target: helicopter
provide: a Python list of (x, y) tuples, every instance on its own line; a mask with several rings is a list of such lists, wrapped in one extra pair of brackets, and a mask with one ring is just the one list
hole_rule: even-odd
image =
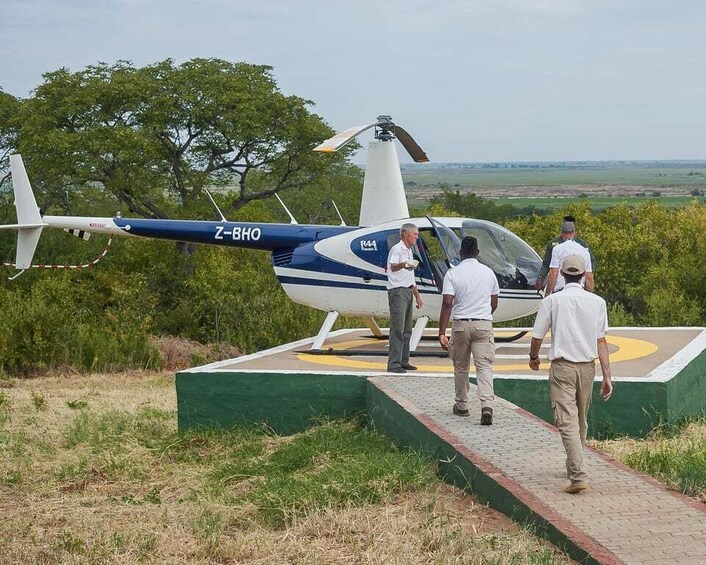
[(220, 216), (220, 221), (202, 221), (108, 217), (56, 216), (42, 215), (37, 205), (21, 156), (17, 154), (9, 156), (18, 224), (2, 225), (0, 229), (18, 230), (16, 258), (12, 265), (21, 272), (32, 267), (45, 267), (31, 263), (43, 228), (59, 228), (86, 239), (93, 232), (112, 236), (141, 237), (255, 249), (270, 252), (274, 272), (288, 297), (296, 302), (328, 313), (310, 349), (320, 350), (339, 315), (356, 316), (363, 319), (376, 337), (384, 337), (376, 319), (389, 318), (386, 267), (388, 250), (400, 240), (400, 227), (411, 222), (418, 227), (420, 236), (413, 251), (416, 260), (415, 279), (425, 305), (413, 313), (416, 320), (410, 346), (415, 351), (429, 320), (439, 321), (444, 275), (460, 262), (461, 238), (470, 234), (478, 239), (480, 254), (478, 260), (492, 269), (498, 279), (500, 290), (498, 306), (493, 321), (502, 322), (530, 315), (538, 309), (543, 295), (533, 287), (541, 265), (540, 256), (518, 236), (500, 225), (480, 219), (451, 217), (410, 217), (394, 139), (398, 141), (415, 162), (428, 162), (428, 157), (410, 134), (386, 115), (381, 115), (373, 122), (341, 131), (313, 149), (323, 153), (335, 152), (367, 130), (374, 127), (374, 137), (368, 148), (359, 221), (357, 226), (347, 226), (341, 217), (341, 225), (299, 225), (282, 201), (278, 199), (291, 219), (290, 223), (229, 222), (208, 193)]

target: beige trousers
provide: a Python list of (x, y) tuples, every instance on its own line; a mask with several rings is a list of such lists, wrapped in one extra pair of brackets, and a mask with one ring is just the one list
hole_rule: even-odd
[(591, 405), (593, 385), (595, 374), (595, 361), (578, 363), (560, 359), (556, 359), (551, 362), (549, 373), (550, 396), (554, 418), (554, 422), (560, 433), (567, 456), (566, 463), (567, 474), (572, 483), (586, 480), (586, 474), (583, 468), (583, 449), (585, 445), (587, 434), (587, 416)]
[(468, 404), (470, 355), (472, 354), (476, 372), (478, 396), (481, 403), (481, 408), (491, 407), (494, 400), (492, 365), (495, 357), (495, 349), (492, 325), (492, 321), (466, 321), (454, 320), (452, 328), (451, 345), (451, 355), (454, 367), (455, 393), (456, 407), (461, 410), (468, 410)]

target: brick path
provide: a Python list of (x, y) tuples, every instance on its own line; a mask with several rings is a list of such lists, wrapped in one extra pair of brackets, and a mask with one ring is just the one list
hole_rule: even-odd
[(565, 454), (558, 432), (552, 427), (513, 404), (496, 398), (494, 426), (479, 426), (480, 407), (473, 384), (469, 395), (471, 418), (460, 418), (451, 413), (454, 395), (453, 378), (435, 375), (375, 376), (371, 382), (429, 427), (445, 442), (462, 446), (461, 453), (525, 504), (546, 519), (600, 562), (636, 564), (706, 564), (706, 506), (668, 489), (652, 478), (635, 472), (597, 451), (587, 450), (584, 458), (588, 476), (589, 489), (577, 495), (563, 493), (568, 481), (564, 473)]

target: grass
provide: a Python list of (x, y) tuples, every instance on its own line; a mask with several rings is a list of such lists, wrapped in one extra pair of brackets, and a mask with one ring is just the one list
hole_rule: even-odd
[(610, 454), (632, 468), (653, 476), (676, 490), (706, 503), (706, 416), (686, 421), (678, 427), (663, 426), (656, 428), (646, 439), (626, 439), (610, 440), (594, 443), (595, 447)]
[(75, 376), (3, 381), (0, 391), (0, 502), (0, 563), (38, 562), (105, 563), (169, 562), (176, 563), (246, 562), (251, 563), (303, 562), (308, 563), (567, 563), (571, 561), (546, 542), (462, 492), (438, 481), (435, 462), (413, 453), (398, 451), (388, 440), (350, 421), (321, 423), (304, 433), (282, 438), (265, 430), (233, 428), (177, 434), (173, 376), (165, 374), (136, 374)]
[(451, 187), (497, 187), (510, 186), (523, 187), (527, 186), (550, 187), (576, 185), (609, 185), (659, 187), (665, 186), (696, 187), (702, 188), (706, 183), (706, 166), (703, 161), (696, 163), (674, 163), (670, 165), (655, 163), (651, 166), (638, 163), (606, 163), (587, 166), (564, 164), (560, 167), (538, 166), (534, 168), (525, 166), (520, 168), (446, 166), (433, 164), (403, 168), (402, 175), (405, 183), (413, 182), (418, 186), (433, 186), (441, 183)]

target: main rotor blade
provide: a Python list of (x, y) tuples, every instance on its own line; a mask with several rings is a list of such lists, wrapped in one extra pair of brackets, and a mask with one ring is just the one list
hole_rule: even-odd
[(394, 127), (394, 132), (396, 137), (415, 162), (429, 162), (429, 159), (426, 154), (407, 131), (401, 127), (396, 125)]
[(332, 137), (322, 143), (318, 146), (314, 148), (314, 151), (325, 152), (335, 152), (355, 138), (356, 136), (370, 128), (379, 124), (380, 122), (376, 121), (366, 125), (355, 126), (339, 132)]

